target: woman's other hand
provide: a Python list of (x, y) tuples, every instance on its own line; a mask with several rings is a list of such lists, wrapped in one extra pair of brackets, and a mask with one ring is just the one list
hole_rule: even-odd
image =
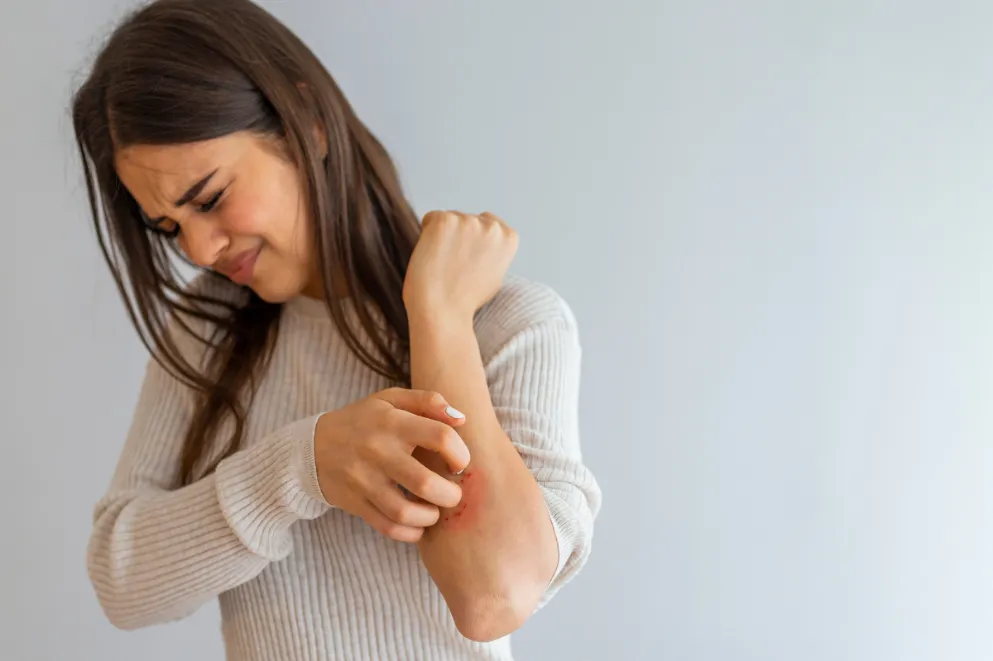
[[(464, 417), (438, 393), (394, 388), (377, 393), (339, 410), (322, 415), (316, 425), (314, 443), (318, 481), (325, 500), (331, 505), (362, 518), (378, 531), (398, 541), (417, 542), (425, 529), (438, 521), (440, 507), (450, 508), (459, 504), (462, 494), (458, 485), (426, 467), (412, 455), (418, 447), (438, 453), (453, 474), (464, 469), (470, 460), (468, 448), (454, 428), (464, 423)], [(415, 499), (406, 498), (397, 485), (407, 490)]]
[(518, 237), (515, 231), (493, 214), (472, 215), (449, 211), (433, 211), (425, 215), (422, 224), (422, 232), (411, 257), (404, 285), (403, 296), (408, 312), (413, 311), (455, 315), (459, 318), (469, 318), (498, 292), (518, 247)]

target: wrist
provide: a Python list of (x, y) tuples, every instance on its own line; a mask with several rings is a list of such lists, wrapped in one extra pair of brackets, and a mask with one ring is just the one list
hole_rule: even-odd
[(427, 304), (407, 303), (406, 307), (409, 325), (412, 331), (416, 328), (423, 330), (457, 330), (472, 329), (475, 311), (459, 306), (448, 304)]

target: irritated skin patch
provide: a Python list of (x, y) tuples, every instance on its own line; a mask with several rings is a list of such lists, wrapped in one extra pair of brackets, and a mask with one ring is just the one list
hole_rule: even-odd
[(462, 490), (462, 500), (456, 507), (445, 511), (441, 519), (442, 526), (449, 530), (459, 530), (471, 527), (477, 516), (480, 506), (483, 492), (480, 474), (477, 470), (467, 470), (456, 479)]

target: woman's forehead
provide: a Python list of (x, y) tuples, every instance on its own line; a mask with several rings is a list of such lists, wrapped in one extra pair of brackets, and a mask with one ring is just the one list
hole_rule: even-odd
[(226, 136), (221, 138), (200, 142), (175, 145), (134, 145), (121, 149), (116, 155), (115, 164), (117, 175), (149, 216), (167, 215), (174, 204), (191, 186), (213, 172), (230, 168), (232, 163), (237, 159), (244, 147), (236, 136)]

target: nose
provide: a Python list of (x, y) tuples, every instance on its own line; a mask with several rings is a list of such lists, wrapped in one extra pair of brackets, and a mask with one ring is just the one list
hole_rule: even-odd
[(217, 224), (196, 215), (192, 215), (183, 226), (180, 236), (180, 246), (192, 262), (201, 268), (208, 268), (214, 265), (230, 244), (230, 240)]

